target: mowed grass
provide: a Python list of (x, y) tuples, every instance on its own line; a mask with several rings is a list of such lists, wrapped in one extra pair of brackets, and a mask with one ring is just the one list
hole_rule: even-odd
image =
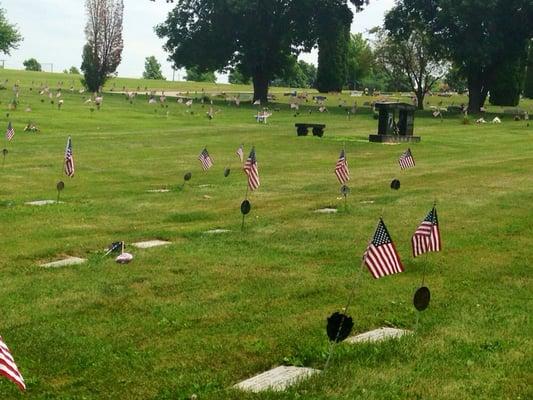
[[(138, 97), (132, 105), (119, 94), (106, 94), (101, 111), (82, 104), (87, 96), (63, 90), (63, 109), (38, 95), (26, 73), (17, 72), (22, 87), (17, 111), (7, 111), (12, 89), (0, 91), (3, 127), (10, 119), (17, 130), (1, 172), (0, 201), (1, 239), (0, 334), (10, 347), (29, 388), (23, 396), (7, 379), (0, 379), (0, 399), (188, 399), (195, 393), (199, 399), (522, 399), (533, 397), (532, 304), (531, 266), (533, 239), (533, 127), (505, 116), (501, 125), (463, 125), (458, 115), (434, 120), (429, 112), (417, 113), (415, 128), (423, 142), (410, 145), (417, 163), (415, 168), (401, 172), (396, 160), (407, 145), (368, 144), (367, 135), (377, 130), (370, 108), (362, 107), (349, 119), (331, 96), (327, 115), (307, 104), (296, 118), (286, 104), (278, 104), (267, 126), (254, 121), (255, 108), (247, 104), (238, 108), (216, 101), (214, 107), (221, 110), (211, 122), (205, 116), (206, 109), (196, 102), (189, 114), (185, 106), (169, 99), (168, 106), (148, 105), (146, 97)], [(232, 384), (283, 363), (323, 369), (329, 348), (325, 331), (326, 317), (344, 306), (350, 292), (356, 286), (354, 303), (348, 312), (355, 320), (354, 334), (386, 325), (414, 330), (417, 316), (411, 302), (425, 267), (432, 296), (430, 307), (421, 315), (415, 336), (383, 344), (338, 345), (328, 371), (282, 393), (246, 394), (232, 389)], [(361, 256), (382, 215), (406, 267), (405, 273), (375, 281), (361, 265)], [(436, 200), (444, 251), (412, 259), (409, 239)], [(253, 207), (242, 233), (239, 206), (246, 192), (246, 181), (234, 152), (241, 143), (256, 147), (262, 186), (249, 196)], [(130, 265), (118, 265), (101, 251), (113, 240), (130, 242), (155, 238), (172, 241), (170, 246), (144, 250), (128, 248), (136, 257)], [(352, 175), (346, 211), (332, 169), (344, 144)], [(67, 255), (89, 258), (88, 264), (58, 269), (42, 269), (37, 264)], [(294, 122), (326, 122), (325, 137), (296, 137)], [(61, 173), (67, 135), (72, 135), (77, 175), (71, 180)], [(55, 184), (61, 179), (67, 183), (59, 205), (34, 207), (23, 204), (27, 201), (56, 198)], [(204, 173), (196, 157), (205, 145), (214, 159), (214, 168)], [(31, 119), (42, 129), (37, 135), (23, 132), (21, 128)], [(319, 215), (313, 210), (327, 206), (340, 208), (337, 215)], [(230, 229), (230, 233), (209, 236), (202, 232), (215, 228)], [(393, 178), (401, 179), (402, 189), (393, 192), (388, 186)], [(180, 188), (186, 171), (192, 171), (192, 180)], [(147, 193), (158, 188), (172, 189), (170, 193)], [(232, 168), (229, 177), (222, 176), (225, 167)], [(521, 106), (531, 110), (531, 101)]]

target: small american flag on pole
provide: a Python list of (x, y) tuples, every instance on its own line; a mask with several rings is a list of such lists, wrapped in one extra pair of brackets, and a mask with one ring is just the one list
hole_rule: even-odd
[(350, 179), (350, 175), (344, 149), (342, 149), (339, 158), (336, 164), (335, 170), (335, 174), (340, 183), (343, 185)]
[(260, 185), (257, 161), (256, 158), (255, 148), (253, 147), (244, 165), (244, 170), (248, 177), (248, 186), (252, 191), (257, 189)]
[(242, 164), (243, 160), (243, 157), (244, 153), (243, 148), (243, 144), (241, 144), (237, 150), (236, 153), (239, 158)]
[(69, 135), (67, 142), (65, 153), (65, 174), (70, 177), (73, 177), (75, 171), (73, 154), (71, 137)]
[(17, 385), (21, 391), (25, 391), (26, 387), (24, 380), (18, 369), (12, 356), (9, 349), (1, 337), (0, 338), (0, 375), (3, 375)]
[(206, 148), (204, 148), (198, 157), (202, 165), (203, 170), (205, 171), (212, 167), (213, 163), (213, 162)]
[(369, 244), (363, 256), (363, 260), (374, 278), (378, 279), (388, 275), (399, 273), (404, 271), (404, 269), (394, 245), (385, 225), (382, 219), (380, 220), (372, 240)]
[(414, 234), (412, 238), (412, 248), (414, 257), (427, 252), (439, 252), (441, 249), (441, 241), (436, 209), (434, 206), (433, 208), (419, 226)]
[(15, 131), (12, 125), (11, 120), (8, 124), (6, 132), (6, 139), (9, 141), (11, 141), (15, 134)]
[(411, 152), (409, 148), (400, 156), (399, 160), (399, 164), (402, 170), (405, 169), (410, 168), (415, 166), (415, 162)]

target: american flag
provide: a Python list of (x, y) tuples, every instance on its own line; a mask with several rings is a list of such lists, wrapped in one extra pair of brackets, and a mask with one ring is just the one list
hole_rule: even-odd
[(364, 262), (373, 276), (373, 277), (377, 279), (385, 276), (403, 272), (404, 269), (394, 245), (385, 225), (381, 218), (373, 238), (366, 250), (363, 257)]
[(74, 176), (74, 171), (75, 171), (73, 154), (71, 137), (69, 135), (67, 142), (65, 153), (65, 172), (67, 176), (72, 177)]
[(211, 158), (206, 148), (204, 148), (198, 157), (198, 158), (201, 162), (203, 170), (205, 171), (212, 167), (213, 163)]
[(236, 153), (239, 158), (242, 164), (243, 160), (243, 156), (244, 154), (243, 149), (243, 145), (242, 143), (238, 149), (237, 149)]
[(412, 238), (412, 247), (414, 258), (426, 252), (437, 252), (441, 250), (441, 241), (436, 209), (434, 206), (433, 208), (419, 226), (414, 234)]
[(8, 124), (6, 132), (6, 139), (9, 141), (11, 141), (15, 134), (15, 131), (12, 125), (11, 120)]
[(11, 354), (9, 349), (1, 337), (0, 338), (0, 375), (2, 375), (13, 382), (19, 387), (21, 391), (25, 391), (26, 387), (24, 380), (17, 367)]
[(350, 176), (347, 162), (344, 149), (342, 149), (340, 154), (339, 159), (336, 164), (335, 170), (335, 174), (340, 182), (343, 186), (350, 178)]
[(399, 164), (402, 170), (405, 169), (415, 166), (415, 162), (411, 152), (409, 148), (408, 150), (403, 153), (402, 154), (399, 159)]
[(244, 165), (244, 170), (248, 177), (248, 186), (252, 191), (257, 189), (260, 185), (259, 177), (258, 168), (256, 157), (255, 148), (252, 149)]

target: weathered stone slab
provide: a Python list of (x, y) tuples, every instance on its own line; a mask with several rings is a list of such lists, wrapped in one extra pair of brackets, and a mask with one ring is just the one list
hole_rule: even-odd
[(147, 192), (152, 193), (167, 193), (171, 191), (168, 189), (150, 189), (152, 190), (147, 190)]
[(230, 230), (224, 229), (215, 229), (207, 231), (203, 232), (206, 234), (218, 234), (230, 232)]
[(374, 204), (375, 201), (369, 200), (365, 200), (367, 201), (360, 201), (361, 204)]
[(158, 240), (151, 240), (147, 241), (144, 241), (140, 242), (132, 243), (132, 246), (143, 249), (149, 248), (162, 246), (171, 244), (172, 243), (168, 241)]
[(290, 366), (280, 366), (238, 383), (233, 387), (245, 391), (255, 392), (255, 393), (267, 390), (282, 391), (288, 387), (317, 373), (320, 373), (320, 370), (309, 368)]
[(331, 208), (321, 208), (323, 209), (319, 209), (315, 210), (315, 213), (321, 213), (326, 214), (337, 213), (338, 211), (337, 209)]
[[(58, 203), (56, 200), (39, 200), (35, 201), (27, 202), (24, 204), (29, 205), (38, 206), (42, 206), (51, 204), (55, 204)], [(59, 203), (62, 203), (61, 200)]]
[(83, 258), (73, 257), (69, 257), (64, 259), (44, 264), (39, 265), (45, 268), (55, 268), (67, 266), (77, 265), (85, 263), (87, 260)]
[(412, 332), (407, 330), (400, 329), (387, 327), (383, 327), (354, 336), (348, 338), (344, 341), (351, 344), (355, 343), (368, 342), (378, 342), (391, 339), (399, 338), (403, 336), (412, 334)]

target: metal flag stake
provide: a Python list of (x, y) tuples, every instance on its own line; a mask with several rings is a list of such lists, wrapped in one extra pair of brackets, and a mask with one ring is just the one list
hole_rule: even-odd
[(2, 167), (3, 168), (4, 168), (5, 160), (8, 153), (8, 149), (6, 148), (5, 147), (2, 151), (3, 156)]
[(64, 182), (62, 181), (58, 181), (56, 185), (57, 193), (57, 203), (59, 203), (60, 199), (60, 194), (63, 190), (65, 186)]

